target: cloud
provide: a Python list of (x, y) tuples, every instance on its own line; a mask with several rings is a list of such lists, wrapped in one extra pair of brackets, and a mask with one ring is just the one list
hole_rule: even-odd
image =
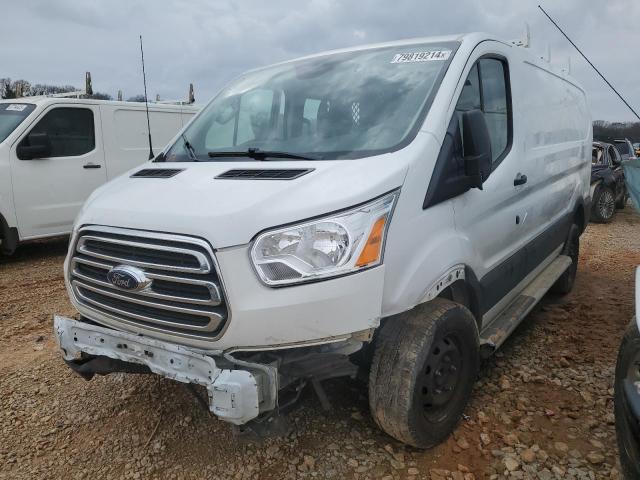
[[(550, 43), (553, 62), (565, 64), (570, 56), (573, 73), (590, 95), (594, 118), (629, 120), (633, 116), (535, 7), (539, 0), (459, 0), (455, 2), (428, 0), (311, 0), (304, 2), (289, 0), (260, 1), (256, 0), (166, 0), (162, 2), (139, 0), (55, 0), (26, 0), (21, 2), (5, 2), (2, 8), (4, 45), (0, 47), (0, 75), (26, 79), (32, 82), (83, 85), (84, 71), (92, 71), (94, 89), (115, 95), (120, 88), (128, 98), (142, 91), (138, 35), (143, 34), (150, 96), (160, 94), (162, 98), (185, 98), (189, 82), (195, 83), (197, 101), (204, 102), (232, 78), (249, 69), (323, 50), (397, 39), (473, 31), (486, 31), (510, 39), (521, 36), (526, 21), (531, 25), (533, 49), (544, 55)], [(612, 0), (587, 7), (583, 0), (569, 0), (559, 3), (546, 0), (548, 10), (627, 98), (630, 103), (640, 109), (640, 84), (634, 58), (625, 54), (629, 46), (640, 44), (640, 31), (636, 22), (640, 15), (640, 2), (633, 0)]]

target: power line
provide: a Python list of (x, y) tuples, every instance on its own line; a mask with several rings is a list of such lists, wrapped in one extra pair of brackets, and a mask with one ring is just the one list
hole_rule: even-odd
[(587, 62), (598, 74), (603, 80), (614, 92), (636, 117), (640, 121), (640, 116), (623, 97), (609, 81), (605, 77), (598, 69), (586, 56), (580, 49), (568, 36), (562, 29), (550, 16), (539, 4), (538, 7), (543, 13), (560, 32), (570, 43)]

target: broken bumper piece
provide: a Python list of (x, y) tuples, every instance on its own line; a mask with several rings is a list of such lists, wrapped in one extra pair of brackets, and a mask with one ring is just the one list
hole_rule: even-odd
[(250, 364), (247, 369), (219, 368), (214, 358), (168, 342), (111, 329), (56, 315), (54, 319), (54, 330), (64, 359), (73, 370), (89, 380), (95, 374), (105, 374), (118, 371), (137, 373), (151, 372), (176, 381), (201, 385), (207, 389), (209, 410), (221, 419), (237, 425), (244, 424), (258, 416), (262, 410), (271, 410), (276, 403), (272, 392), (277, 391), (275, 383), (276, 373), (263, 365), (255, 365), (253, 372)]

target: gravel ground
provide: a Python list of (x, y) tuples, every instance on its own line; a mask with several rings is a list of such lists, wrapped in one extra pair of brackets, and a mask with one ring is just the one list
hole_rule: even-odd
[(365, 386), (350, 380), (333, 380), (326, 384), (334, 409), (326, 414), (310, 391), (289, 417), (288, 434), (257, 441), (233, 435), (229, 425), (210, 417), (184, 385), (150, 376), (113, 375), (86, 382), (72, 373), (59, 358), (51, 328), (52, 313), (73, 314), (63, 286), (62, 263), (67, 248), (64, 240), (22, 246), (14, 257), (0, 260), (0, 479), (102, 478), (107, 479), (218, 479), (349, 478), (420, 479), (539, 478), (594, 479), (619, 478), (613, 421), (612, 388), (615, 357), (623, 331), (633, 315), (633, 268), (640, 263), (640, 217), (627, 208), (610, 225), (590, 225), (583, 238), (578, 277), (574, 292), (565, 298), (547, 296), (494, 357), (485, 363), (464, 419), (450, 440), (428, 452), (405, 447), (379, 431), (369, 417)]

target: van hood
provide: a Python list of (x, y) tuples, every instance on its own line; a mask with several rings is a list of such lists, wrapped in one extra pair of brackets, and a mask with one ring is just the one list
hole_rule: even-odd
[[(216, 248), (245, 244), (263, 230), (329, 213), (362, 203), (401, 186), (408, 168), (407, 156), (396, 153), (361, 159), (333, 161), (271, 161), (156, 163), (147, 163), (114, 180), (96, 191), (89, 199), (76, 220), (76, 226), (92, 224), (191, 235), (205, 238)], [(313, 169), (308, 173), (290, 180), (252, 179), (222, 179), (214, 178), (232, 169)], [(173, 169), (185, 169), (171, 178), (137, 178), (130, 175), (144, 168)]]

